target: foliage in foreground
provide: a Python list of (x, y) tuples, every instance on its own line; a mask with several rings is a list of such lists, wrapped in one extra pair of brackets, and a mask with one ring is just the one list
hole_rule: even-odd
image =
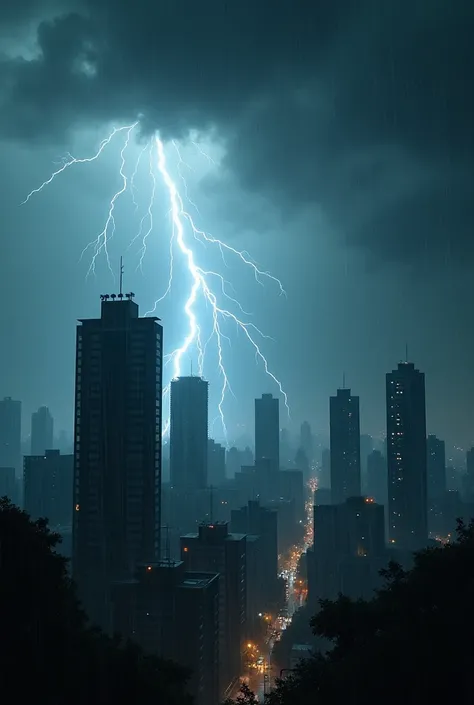
[(412, 705), (449, 702), (454, 699), (459, 702), (474, 702), (474, 522), (467, 526), (459, 522), (456, 542), (439, 548), (427, 549), (417, 554), (414, 566), (409, 572), (392, 562), (384, 573), (384, 586), (371, 601), (354, 601), (341, 596), (337, 601), (322, 601), (321, 610), (312, 620), (311, 625), (315, 634), (331, 640), (333, 648), (324, 655), (318, 654), (303, 662), (297, 671), (281, 682), (267, 699), (267, 705), (381, 705)]
[(77, 600), (74, 587), (67, 574), (67, 561), (55, 551), (61, 537), (50, 531), (45, 520), (32, 521), (27, 513), (17, 508), (5, 497), (0, 502), (0, 619), (2, 642), (2, 657), (0, 661), (0, 681), (3, 693), (10, 693), (18, 703), (34, 702), (40, 705), (91, 705), (151, 704), (186, 705), (191, 702), (184, 692), (185, 674), (178, 666), (144, 654), (136, 645), (108, 637), (96, 629), (91, 629)]
[(223, 705), (259, 705), (259, 702), (257, 698), (246, 683), (242, 683), (240, 687), (239, 693), (235, 700), (229, 698), (224, 701)]

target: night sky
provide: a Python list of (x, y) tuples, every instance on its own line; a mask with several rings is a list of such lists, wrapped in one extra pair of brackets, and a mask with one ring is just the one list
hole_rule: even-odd
[[(75, 319), (99, 315), (99, 294), (118, 290), (103, 256), (98, 258), (95, 276), (86, 277), (92, 252), (80, 253), (102, 230), (112, 196), (120, 186), (120, 155), (124, 133), (116, 136), (97, 162), (72, 167), (24, 205), (20, 205), (30, 191), (46, 180), (68, 151), (76, 157), (90, 157), (114, 127), (139, 121), (128, 153), (128, 175), (142, 149), (157, 129), (165, 142), (169, 167), (184, 198), (180, 169), (188, 182), (188, 207), (197, 225), (235, 248), (248, 251), (262, 269), (281, 279), (288, 297), (268, 278), (261, 287), (238, 259), (186, 236), (204, 270), (219, 268), (253, 323), (274, 340), (258, 338), (271, 368), (288, 393), (292, 418), (281, 423), (295, 430), (305, 418), (323, 432), (328, 427), (328, 398), (343, 381), (361, 396), (361, 431), (379, 435), (385, 427), (384, 377), (406, 354), (426, 373), (428, 431), (464, 447), (473, 442), (474, 376), (473, 276), (474, 242), (474, 60), (474, 3), (470, 0), (178, 0), (4, 0), (0, 5), (0, 179), (2, 255), (0, 261), (0, 394), (22, 399), (26, 419), (34, 408), (48, 404), (60, 428), (72, 431)], [(130, 246), (147, 206), (151, 185), (146, 152), (136, 179), (137, 210), (128, 191), (117, 205), (116, 231), (109, 248), (112, 269), (117, 273), (121, 254), (125, 263), (125, 289), (133, 290), (144, 314), (167, 289), (171, 225), (166, 190), (156, 174), (154, 226), (140, 271), (140, 237)], [(244, 335), (229, 321), (223, 324), (226, 367), (236, 399), (229, 395), (224, 404), (230, 439), (253, 430), (253, 397), (279, 389), (256, 362)], [(191, 279), (177, 254), (171, 295), (158, 305), (168, 353), (181, 343), (187, 331), (183, 309)], [(220, 386), (213, 341), (204, 373), (211, 383), (211, 423), (215, 415)], [(212, 316), (202, 300), (196, 307), (206, 340)], [(183, 357), (183, 373), (197, 368), (196, 352)], [(181, 165), (171, 140), (175, 140), (187, 165)], [(217, 296), (221, 297), (221, 282), (210, 277)], [(222, 438), (219, 422), (211, 432)]]

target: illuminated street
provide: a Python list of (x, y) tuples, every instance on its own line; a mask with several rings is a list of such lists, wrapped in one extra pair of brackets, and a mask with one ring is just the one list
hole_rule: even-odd
[[(285, 578), (287, 585), (287, 601), (286, 610), (274, 619), (269, 625), (265, 644), (260, 648), (253, 644), (247, 643), (244, 649), (244, 656), (247, 660), (246, 673), (241, 677), (240, 682), (245, 682), (256, 695), (261, 703), (263, 702), (265, 691), (269, 691), (278, 675), (272, 671), (271, 655), (274, 643), (280, 639), (283, 631), (289, 626), (296, 611), (304, 604), (307, 594), (307, 587), (304, 581), (298, 577), (297, 571), (299, 562), (302, 555), (312, 543), (313, 537), (313, 516), (314, 494), (317, 487), (317, 478), (311, 478), (308, 483), (309, 496), (305, 504), (305, 520), (304, 540), (302, 544), (293, 546), (286, 557), (280, 557), (280, 576)], [(232, 690), (231, 697), (235, 698), (238, 694), (240, 685), (238, 681)]]

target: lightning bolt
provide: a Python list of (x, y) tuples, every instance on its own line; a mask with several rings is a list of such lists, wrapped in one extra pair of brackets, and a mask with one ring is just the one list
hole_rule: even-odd
[(121, 162), (119, 171), (122, 181), (122, 185), (119, 190), (115, 193), (110, 201), (108, 215), (103, 228), (95, 240), (88, 244), (81, 253), (81, 259), (87, 250), (92, 247), (94, 251), (86, 278), (91, 274), (95, 274), (96, 261), (101, 251), (104, 251), (108, 267), (115, 281), (115, 276), (111, 264), (108, 249), (108, 242), (114, 236), (116, 225), (114, 213), (116, 202), (127, 189), (128, 185), (128, 179), (124, 170), (126, 163), (125, 153), (130, 143), (131, 134), (138, 124), (138, 121), (126, 128), (126, 138), (123, 146), (120, 152)]
[(190, 215), (184, 210), (182, 198), (168, 170), (163, 141), (156, 135), (158, 159), (158, 168), (169, 195), (172, 220), (176, 235), (176, 242), (186, 260), (191, 279), (191, 290), (183, 309), (188, 319), (188, 332), (182, 346), (173, 351), (173, 378), (181, 376), (181, 362), (183, 357), (197, 339), (200, 331), (194, 309), (199, 292), (202, 293), (211, 310), (213, 324), (212, 331), (216, 339), (218, 360), (218, 366), (222, 380), (221, 392), (218, 409), (224, 434), (227, 435), (223, 407), (227, 390), (231, 390), (223, 359), (222, 341), (224, 337), (221, 327), (221, 320), (230, 320), (242, 331), (254, 350), (256, 357), (263, 363), (266, 374), (274, 381), (283, 397), (289, 413), (288, 397), (280, 382), (270, 369), (267, 360), (255, 339), (249, 331), (253, 329), (263, 336), (262, 332), (253, 324), (243, 321), (230, 311), (219, 306), (215, 295), (208, 282), (210, 274), (218, 277), (223, 284), (223, 279), (219, 273), (205, 271), (196, 264), (194, 252), (186, 242), (184, 220), (190, 224), (194, 235), (203, 237), (206, 241), (214, 243), (240, 257), (242, 261), (253, 269), (256, 279), (261, 283), (259, 276), (265, 276), (278, 282), (281, 293), (285, 293), (281, 282), (267, 272), (260, 270), (250, 258), (245, 257), (245, 254), (227, 245), (220, 240), (208, 236), (202, 231), (196, 228)]
[[(153, 231), (153, 211), (157, 184), (155, 171), (159, 174), (167, 192), (170, 207), (171, 233), (169, 240), (169, 276), (166, 289), (146, 315), (154, 313), (158, 305), (170, 292), (172, 287), (175, 250), (181, 255), (189, 275), (189, 288), (183, 311), (187, 324), (187, 332), (181, 345), (165, 356), (165, 366), (172, 365), (172, 379), (181, 376), (183, 358), (193, 347), (197, 350), (199, 375), (203, 376), (206, 351), (210, 342), (215, 341), (219, 376), (221, 381), (216, 420), (220, 421), (224, 435), (227, 440), (227, 430), (224, 413), (224, 405), (228, 393), (234, 396), (225, 365), (224, 343), (232, 343), (222, 326), (230, 322), (244, 335), (254, 352), (256, 360), (262, 363), (265, 373), (276, 385), (283, 398), (289, 415), (288, 397), (280, 381), (271, 369), (257, 339), (271, 339), (249, 320), (250, 314), (245, 311), (237, 298), (231, 283), (219, 272), (202, 267), (192, 246), (195, 241), (206, 247), (210, 245), (218, 248), (224, 264), (227, 268), (226, 255), (237, 257), (243, 265), (253, 272), (256, 282), (263, 287), (263, 279), (270, 280), (278, 286), (280, 295), (286, 296), (282, 282), (269, 272), (261, 269), (246, 250), (239, 250), (199, 228), (184, 205), (183, 199), (168, 167), (164, 144), (158, 133), (142, 147), (130, 176), (127, 175), (127, 152), (139, 122), (115, 128), (101, 143), (94, 156), (78, 159), (68, 153), (49, 178), (28, 194), (22, 204), (28, 203), (32, 196), (40, 192), (65, 170), (74, 165), (93, 162), (98, 159), (117, 133), (124, 133), (125, 137), (120, 152), (120, 169), (121, 186), (111, 198), (105, 223), (100, 233), (82, 250), (81, 259), (90, 248), (93, 252), (86, 277), (94, 273), (98, 256), (104, 254), (109, 269), (113, 276), (109, 253), (109, 243), (116, 230), (115, 207), (118, 200), (129, 190), (136, 211), (140, 208), (136, 198), (136, 179), (141, 160), (147, 149), (149, 153), (148, 176), (152, 187), (146, 209), (141, 218), (137, 232), (130, 242), (128, 248), (140, 237), (141, 243), (137, 268), (141, 269), (147, 252), (147, 242)], [(178, 143), (172, 140), (171, 144), (177, 155), (177, 173), (183, 185), (185, 199), (199, 215), (199, 210), (188, 194), (188, 185), (183, 173), (183, 167), (191, 168), (182, 158)], [(195, 307), (201, 297), (210, 311), (211, 331), (204, 343)], [(198, 143), (190, 141), (209, 164), (216, 164), (202, 149)], [(219, 299), (229, 301), (242, 317), (222, 305)], [(170, 382), (163, 389), (163, 401), (169, 400)], [(169, 428), (169, 417), (163, 429), (165, 435)], [(217, 281), (219, 287), (216, 291), (211, 283)]]
[(62, 166), (51, 174), (52, 175), (38, 187), (32, 190), (21, 204), (22, 205), (26, 204), (30, 199), (34, 195), (41, 192), (45, 187), (52, 183), (53, 180), (71, 166), (79, 164), (91, 163), (99, 158), (104, 150), (110, 143), (115, 135), (118, 133), (129, 130), (136, 126), (136, 122), (135, 125), (118, 127), (113, 129), (109, 136), (101, 142), (97, 152), (91, 157), (77, 159), (68, 153), (62, 160)]

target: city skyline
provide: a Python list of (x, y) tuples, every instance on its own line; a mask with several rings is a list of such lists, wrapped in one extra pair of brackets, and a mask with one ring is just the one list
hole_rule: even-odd
[(0, 678), (20, 702), (97, 704), (260, 705), (364, 704), (472, 700), (474, 683), (469, 667), (474, 559), (474, 128), (474, 0), (178, 0), (0, 0), (0, 334), (0, 621), (8, 637)]
[[(31, 426), (31, 421), (34, 416), (44, 410), (50, 415), (50, 420), (54, 427), (54, 435), (52, 448), (65, 441), (72, 444), (73, 436), (73, 426), (67, 429), (56, 423), (56, 416), (50, 412), (50, 405), (34, 406), (31, 415), (24, 407), (23, 401), (13, 396), (3, 396), (4, 401), (8, 400), (19, 401), (21, 410), (21, 440), (22, 446), (31, 444), (32, 434), (28, 430)], [(327, 409), (325, 421), (320, 426), (311, 421), (310, 417), (300, 420), (292, 418), (290, 423), (286, 423), (288, 419), (286, 413), (280, 413), (279, 431), (289, 430), (293, 438), (297, 438), (301, 430), (301, 424), (309, 424), (313, 433), (327, 437), (327, 443), (329, 448), (330, 430), (330, 414)], [(233, 436), (221, 437), (217, 433), (215, 438), (212, 432), (214, 424), (210, 422), (208, 433), (208, 438), (223, 444), (227, 449), (236, 444), (242, 445), (241, 439), (245, 439), (245, 445), (251, 437), (255, 443), (254, 423), (255, 409), (253, 408), (248, 423), (237, 423)], [(444, 434), (442, 430), (436, 433), (429, 427), (429, 417), (427, 408), (427, 436), (441, 438), (451, 452), (466, 452), (474, 445), (474, 441), (468, 441), (464, 447)], [(365, 429), (360, 421), (360, 433), (361, 437), (365, 435), (382, 442), (386, 437), (385, 408), (385, 397), (384, 406), (379, 425), (375, 430)], [(163, 399), (164, 412), (163, 431), (163, 443), (169, 443), (169, 417), (166, 413), (168, 392), (166, 389)], [(255, 401), (264, 397), (274, 397), (279, 403), (285, 401), (281, 395), (264, 392), (251, 399), (247, 399), (247, 406), (254, 407)], [(364, 402), (362, 398), (359, 415), (363, 418)], [(185, 374), (171, 380), (171, 382), (189, 377)], [(207, 379), (203, 378), (211, 390), (212, 388)], [(409, 361), (401, 359), (399, 365)], [(332, 396), (333, 391), (329, 392), (328, 399)], [(199, 378), (197, 373), (192, 377)], [(382, 379), (382, 387), (384, 391), (384, 384)]]

